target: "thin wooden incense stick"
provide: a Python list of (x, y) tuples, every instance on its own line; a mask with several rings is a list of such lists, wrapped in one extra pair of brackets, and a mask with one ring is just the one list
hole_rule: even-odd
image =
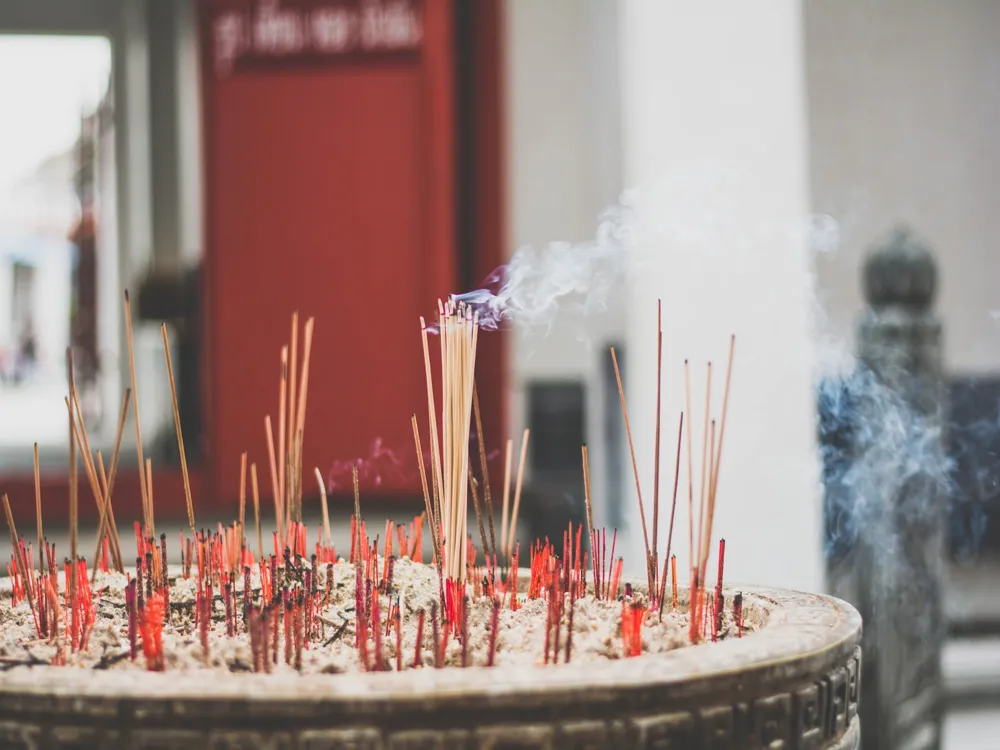
[(246, 495), (247, 463), (248, 454), (244, 451), (241, 455), (239, 495), (239, 543), (241, 551), (245, 543), (245, 517)]
[(303, 357), (299, 388), (297, 396), (296, 431), (296, 461), (295, 465), (296, 473), (295, 485), (296, 491), (296, 520), (301, 522), (302, 518), (301, 498), (302, 488), (301, 466), (309, 380), (310, 364), (314, 325), (314, 318), (310, 317), (306, 322), (304, 329), (304, 344)]
[(645, 550), (645, 567), (648, 579), (649, 591), (656, 591), (655, 586), (649, 574), (650, 568), (650, 546), (642, 498), (641, 486), (627, 408), (620, 372), (614, 347), (611, 347), (611, 353), (625, 426), (635, 481), (642, 530)]
[(290, 500), (292, 479), (290, 473), (295, 435), (295, 420), (297, 397), (298, 332), (298, 311), (293, 311), (291, 321), (291, 332), (289, 356), (288, 403), (287, 428), (288, 432), (286, 444), (287, 455), (280, 455), (278, 459), (288, 464), (285, 474), (286, 480), (282, 499), (286, 525), (290, 517), (291, 505)]
[(33, 446), (33, 459), (34, 479), (36, 510), (36, 516), (37, 538), (39, 562), (39, 574), (43, 575), (45, 564), (44, 556), (42, 510), (39, 457), (38, 444), (36, 441)]
[[(139, 410), (139, 399), (137, 390), (133, 332), (129, 293), (127, 288), (124, 293), (125, 319), (127, 344), (129, 361), (132, 397), (136, 439), (137, 454), (140, 479), (140, 491), (144, 510), (148, 504), (148, 489), (146, 485), (146, 478), (143, 469), (145, 465), (142, 443), (141, 426)], [(152, 533), (152, 529), (148, 529), (147, 533)]]
[(488, 557), (490, 551), (483, 518), (483, 512), (480, 501), (477, 485), (477, 481), (475, 478), (470, 464), (468, 470), (469, 489), (472, 495), (474, 507), (484, 555)]
[(585, 443), (582, 447), (582, 457), (585, 503), (588, 539), (591, 544), (594, 544), (594, 530), (589, 465), (588, 447)]
[(324, 537), (324, 545), (329, 547), (331, 543), (331, 537), (327, 493), (326, 484), (318, 466), (314, 470), (320, 493), (322, 518)]
[(258, 551), (258, 559), (262, 564), (264, 560), (262, 534), (260, 518), (260, 511), (259, 494), (256, 464), (252, 462), (250, 466), (251, 488), (254, 510), (254, 514), (257, 537)]
[[(721, 462), (722, 450), (728, 403), (735, 343), (735, 334), (730, 337), (730, 344), (725, 382), (718, 441), (718, 445), (716, 450), (709, 493), (709, 502), (707, 528), (707, 538), (710, 540), (714, 519), (719, 469)], [(708, 549), (707, 541), (702, 565), (703, 571), (707, 565)]]
[(513, 554), (517, 528), (517, 523), (522, 492), (524, 473), (526, 463), (528, 446), (530, 435), (530, 428), (525, 428), (523, 435), (514, 496), (514, 501), (510, 525), (507, 549), (507, 554), (508, 558)]
[(430, 527), (432, 546), (437, 566), (441, 567), (442, 563), (439, 534), (440, 530), (439, 520), (436, 515), (435, 509), (430, 495), (423, 457), (417, 418), (415, 412), (411, 418), (418, 464), (425, 504), (425, 509)]
[(276, 466), (276, 462), (273, 433), (269, 415), (265, 417), (265, 427), (270, 465), (275, 511), (276, 525), (279, 536), (282, 540), (285, 538), (284, 531), (284, 513), (281, 493), (278, 486), (278, 472)]
[(70, 400), (74, 397), (75, 393), (72, 348), (67, 348), (66, 358), (70, 397), (67, 401), (69, 428), (69, 444), (68, 451), (69, 473), (69, 505), (70, 557), (72, 574), (70, 576), (70, 604), (71, 612), (74, 622), (73, 632), (75, 633), (75, 610), (78, 578), (76, 574), (78, 533), (78, 484), (74, 412)]
[(485, 503), (485, 509), (488, 519), (492, 556), (496, 559), (496, 546), (494, 520), (494, 509), (493, 505), (484, 435), (477, 387), (474, 382), (473, 389), (473, 407), (477, 434)]
[[(104, 536), (110, 530), (112, 546), (115, 550), (116, 564), (120, 573), (124, 573), (123, 561), (121, 557), (120, 542), (114, 516), (111, 498), (115, 482), (121, 448), (131, 395), (131, 389), (126, 389), (122, 402), (108, 481), (108, 485), (104, 500), (99, 511), (99, 522), (98, 529), (96, 558), (103, 542)], [(96, 580), (96, 569), (92, 580)]]
[(658, 590), (656, 586), (656, 577), (658, 569), (658, 531), (660, 467), (661, 409), (662, 374), (662, 346), (663, 342), (662, 325), (662, 302), (658, 298), (657, 305), (657, 364), (656, 387), (654, 453), (653, 520), (651, 558), (648, 565), (651, 569), (650, 578), (654, 587), (650, 592)]
[(689, 557), (689, 568), (691, 572), (695, 570), (694, 523), (693, 484), (693, 443), (691, 431), (691, 410), (689, 364), (687, 359), (684, 359), (685, 406), (685, 412), (687, 416), (686, 444), (687, 462), (688, 496)]
[[(426, 380), (428, 405), (431, 464), (431, 484), (434, 512), (439, 525), (442, 521), (441, 495), (443, 491), (442, 486), (443, 482), (441, 462), (440, 445), (437, 422), (438, 418), (435, 402), (434, 391), (428, 344), (428, 332), (425, 320), (422, 316), (420, 321)], [(440, 534), (440, 527), (438, 527), (438, 534)]]
[(167, 327), (163, 322), (161, 329), (165, 360), (171, 396), (173, 413), (184, 489), (188, 521), (193, 539), (196, 535), (196, 529), (191, 486), (186, 457), (186, 453), (182, 430), (176, 387), (171, 358)]
[(662, 615), (667, 575), (667, 567), (671, 560), (672, 554), (672, 540), (677, 501), (681, 455), (684, 421), (684, 412), (680, 412), (679, 420), (673, 489), (666, 552), (664, 560), (663, 571), (659, 592), (659, 610)]
[(501, 551), (505, 560), (509, 557), (509, 551), (507, 547), (509, 508), (512, 454), (513, 448), (513, 439), (507, 439), (505, 447), (505, 465), (503, 495), (501, 535)]
[(23, 554), (9, 502), (8, 496), (5, 492), (2, 496), (2, 501), (8, 527), (10, 532), (13, 551), (14, 562), (20, 576), (24, 582), (25, 588), (31, 609), (34, 613), (35, 603), (35, 598), (31, 578), (28, 574), (27, 567)]
[[(706, 379), (705, 412), (703, 431), (702, 463), (701, 472), (701, 482), (699, 490), (698, 530), (696, 539), (698, 546), (697, 559), (699, 566), (697, 570), (701, 571), (701, 562), (703, 555), (703, 533), (708, 492), (709, 441), (710, 443), (709, 433), (711, 394), (711, 384), (712, 364), (708, 361)], [(705, 584), (700, 579), (699, 584)]]
[(281, 499), (285, 497), (286, 477), (286, 450), (285, 446), (286, 436), (286, 413), (288, 393), (288, 345), (282, 347), (281, 354), (281, 372), (279, 402), (278, 435), (278, 445), (277, 456), (281, 458), (277, 466), (277, 481), (275, 495), (275, 503), (280, 503)]

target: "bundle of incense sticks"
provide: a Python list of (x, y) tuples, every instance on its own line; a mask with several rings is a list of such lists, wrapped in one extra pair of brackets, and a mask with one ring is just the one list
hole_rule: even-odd
[[(725, 629), (723, 583), (725, 540), (720, 540), (715, 590), (707, 589), (707, 569), (725, 427), (733, 349), (732, 340), (718, 432), (710, 415), (711, 365), (708, 369), (698, 510), (695, 514), (691, 421), (680, 414), (672, 505), (662, 574), (659, 565), (659, 408), (657, 413), (651, 542), (648, 535), (639, 475), (635, 479), (645, 546), (648, 594), (638, 594), (622, 580), (623, 558), (616, 555), (617, 533), (594, 527), (587, 446), (582, 451), (590, 561), (582, 543), (583, 528), (567, 525), (561, 551), (547, 539), (530, 545), (527, 592), (519, 595), (519, 549), (515, 537), (529, 433), (523, 435), (511, 513), (513, 441), (507, 441), (499, 551), (496, 539), (485, 449), (474, 376), (478, 322), (471, 309), (451, 303), (439, 304), (440, 404), (438, 411), (426, 326), (421, 319), (427, 389), (431, 469), (428, 481), (416, 415), (411, 418), (426, 509), (405, 525), (387, 521), (382, 534), (372, 539), (361, 513), (357, 468), (354, 472), (355, 511), (351, 518), (350, 563), (354, 569), (354, 636), (359, 662), (367, 671), (445, 665), (450, 641), (459, 643), (460, 666), (469, 666), (469, 611), (474, 603), (485, 599), (492, 604), (487, 665), (495, 665), (501, 610), (520, 612), (523, 598), (545, 600), (544, 664), (571, 661), (576, 604), (585, 597), (601, 603), (620, 600), (622, 654), (636, 657), (643, 651), (643, 625), (663, 615), (669, 563), (672, 609), (679, 608), (676, 557), (671, 551), (683, 443), (687, 446), (691, 582), (687, 625), (692, 643), (719, 638)], [(35, 573), (33, 546), (17, 533), (7, 496), (2, 499), (14, 551), (8, 568), (14, 605), (27, 601), (38, 638), (60, 645), (52, 663), (65, 664), (67, 653), (87, 650), (102, 590), (91, 587), (99, 570), (125, 572), (111, 498), (129, 400), (134, 408), (144, 517), (135, 523), (136, 565), (124, 588), (130, 659), (143, 653), (148, 670), (165, 670), (163, 630), (192, 628), (207, 663), (214, 622), (224, 623), (226, 637), (249, 639), (255, 671), (270, 671), (280, 661), (301, 669), (303, 651), (326, 642), (324, 611), (335, 590), (336, 551), (330, 533), (325, 484), (317, 468), (324, 519), (309, 550), (309, 531), (302, 521), (302, 448), (313, 320), (306, 322), (301, 377), (297, 380), (298, 317), (293, 315), (291, 344), (282, 348), (278, 452), (275, 448), (269, 416), (265, 420), (275, 508), (273, 552), (264, 554), (256, 464), (242, 455), (238, 520), (213, 532), (196, 529), (178, 418), (176, 426), (184, 473), (190, 535), (180, 532), (180, 578), (195, 579), (195, 600), (170, 602), (176, 576), (169, 575), (166, 533), (156, 536), (151, 464), (142, 454), (128, 295), (125, 300), (132, 383), (123, 400), (111, 470), (106, 474), (101, 454), (91, 450), (73, 379), (72, 356), (67, 356), (69, 380), (71, 556), (65, 561), (62, 598), (54, 545), (43, 539), (36, 450), (36, 516), (38, 524), (38, 569)], [(402, 659), (402, 631), (407, 615), (395, 577), (398, 556), (420, 563), (424, 522), (429, 527), (440, 594), (429, 612), (419, 611), (414, 659)], [(77, 554), (76, 468), (81, 463), (99, 511), (98, 548), (91, 577), (85, 559)], [(248, 462), (257, 539), (256, 555), (247, 543), (245, 525)], [(467, 503), (470, 493), (478, 517), (480, 550), (468, 535)], [(613, 348), (612, 352), (634, 470), (636, 462), (624, 393)], [(479, 444), (481, 479), (475, 476), (469, 449), (473, 417)], [(731, 603), (737, 635), (743, 634), (743, 597), (738, 594)], [(194, 618), (170, 616), (174, 605), (183, 609), (190, 603)], [(163, 329), (164, 351), (174, 396), (168, 340)], [(690, 413), (689, 374), (685, 361), (686, 409)], [(662, 334), (658, 333), (658, 405)], [(395, 642), (395, 661), (386, 655), (386, 644)]]

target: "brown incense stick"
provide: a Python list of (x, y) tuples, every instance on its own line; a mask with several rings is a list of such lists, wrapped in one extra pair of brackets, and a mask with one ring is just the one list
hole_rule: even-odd
[(329, 517), (326, 484), (321, 473), (319, 468), (315, 467), (314, 471), (320, 491), (322, 519), (324, 534), (324, 542), (325, 546), (329, 547), (331, 543), (331, 537)]
[(657, 306), (657, 361), (655, 421), (654, 456), (653, 520), (651, 558), (648, 565), (651, 569), (650, 578), (655, 588), (658, 568), (658, 531), (660, 468), (661, 406), (662, 376), (662, 346), (663, 342), (662, 325), (662, 302), (658, 299)]
[(276, 461), (273, 434), (270, 417), (269, 415), (265, 417), (265, 427), (270, 465), (277, 531), (283, 543), (285, 538), (284, 529), (284, 513), (283, 509), (282, 496), (278, 486), (278, 472), (276, 466)]
[[(706, 380), (705, 413), (705, 419), (703, 429), (703, 438), (701, 480), (699, 491), (698, 530), (696, 539), (698, 543), (696, 560), (700, 569), (704, 550), (703, 545), (703, 533), (708, 491), (709, 439), (709, 433), (711, 394), (711, 384), (712, 364), (708, 361)], [(699, 582), (704, 585), (704, 580)]]
[(245, 516), (246, 496), (247, 452), (242, 452), (241, 457), (239, 495), (239, 544), (241, 551), (245, 543)]
[(594, 530), (589, 465), (588, 447), (585, 443), (582, 447), (582, 458), (586, 515), (588, 536), (588, 540), (592, 545), (594, 542)]
[(38, 443), (36, 442), (33, 447), (33, 460), (34, 476), (36, 511), (36, 520), (38, 544), (39, 568), (39, 575), (44, 574), (45, 561), (44, 555), (42, 511), (39, 458)]
[(282, 501), (286, 493), (286, 448), (285, 444), (286, 438), (286, 413), (288, 393), (288, 345), (282, 347), (281, 354), (281, 372), (279, 402), (278, 437), (278, 446), (277, 455), (280, 459), (277, 466), (277, 479), (275, 495), (276, 504)]
[(672, 556), (672, 539), (677, 502), (682, 441), (683, 437), (684, 413), (681, 411), (679, 421), (673, 490), (666, 553), (664, 560), (663, 571), (659, 591), (659, 612), (662, 613), (667, 575), (667, 568)]
[[(714, 518), (719, 469), (721, 460), (724, 432), (725, 428), (735, 343), (735, 335), (731, 335), (727, 367), (727, 371), (724, 389), (723, 402), (719, 431), (718, 446), (715, 452), (715, 461), (710, 488), (707, 530), (710, 539)], [(708, 552), (706, 548), (703, 570), (707, 563)]]
[(513, 553), (517, 527), (517, 523), (523, 483), (524, 472), (526, 463), (528, 445), (530, 434), (530, 428), (526, 428), (523, 434), (519, 464), (515, 487), (514, 502), (511, 518), (507, 550), (508, 559)]
[(443, 485), (441, 459), (433, 384), (429, 354), (428, 333), (425, 320), (422, 316), (420, 320), (425, 370), (425, 375), (428, 404), (430, 446), (431, 460), (431, 486), (435, 517), (438, 524), (442, 523), (442, 499)]
[(75, 395), (74, 374), (72, 350), (69, 346), (66, 353), (67, 369), (70, 398), (66, 400), (67, 405), (69, 425), (69, 446), (68, 450), (69, 472), (69, 509), (71, 574), (70, 579), (70, 610), (75, 619), (75, 609), (78, 577), (76, 573), (76, 566), (78, 558), (78, 482), (76, 448), (76, 428), (73, 410), (70, 402)]
[[(145, 464), (142, 446), (141, 425), (139, 411), (139, 399), (137, 390), (133, 332), (129, 293), (127, 288), (124, 293), (125, 318), (127, 345), (128, 349), (132, 397), (136, 438), (136, 442), (140, 481), (140, 489), (144, 513), (144, 521), (149, 522), (145, 515), (148, 504), (148, 489), (146, 485), (146, 479), (143, 468)], [(145, 533), (153, 533), (153, 529), (147, 529)]]
[(256, 463), (251, 463), (250, 470), (252, 496), (254, 507), (254, 514), (258, 546), (258, 560), (264, 562), (262, 534), (260, 518), (260, 508), (258, 483), (256, 467)]
[(146, 458), (146, 479), (149, 519), (149, 530), (148, 534), (150, 538), (155, 538), (155, 525), (154, 502), (152, 479), (152, 465), (151, 458)]
[(650, 565), (650, 550), (649, 539), (645, 517), (639, 475), (624, 392), (618, 363), (614, 347), (611, 347), (611, 352), (625, 425), (635, 482), (645, 549), (645, 558), (648, 581), (649, 591), (656, 591), (655, 586), (649, 575)]
[(468, 479), (470, 492), (471, 492), (483, 549), (484, 556), (489, 556), (489, 551), (488, 540), (486, 534), (479, 494), (477, 488), (477, 481), (474, 476), (471, 463), (468, 468)]
[(360, 496), (357, 465), (356, 464), (352, 466), (352, 474), (354, 497), (355, 518), (356, 534), (357, 538), (356, 555), (357, 564), (360, 565), (363, 542), (362, 527), (362, 520), (360, 510)]
[(291, 332), (289, 356), (290, 365), (288, 385), (288, 405), (287, 426), (288, 432), (286, 444), (287, 454), (277, 457), (288, 464), (285, 474), (286, 480), (282, 499), (286, 525), (291, 516), (291, 485), (293, 480), (291, 475), (296, 431), (295, 419), (297, 399), (298, 334), (298, 311), (293, 311), (291, 319)]
[(414, 413), (411, 418), (418, 464), (428, 521), (430, 528), (432, 545), (436, 564), (440, 570), (442, 563), (439, 535), (440, 529), (439, 520), (436, 516), (428, 486), (416, 414)]
[(14, 561), (20, 576), (24, 582), (28, 600), (33, 613), (35, 608), (35, 600), (33, 587), (30, 576), (28, 574), (27, 565), (22, 552), (7, 494), (5, 492), (2, 496), (2, 500), (7, 523), (11, 537)]
[(167, 373), (171, 395), (173, 413), (185, 496), (187, 513), (189, 525), (193, 539), (196, 535), (195, 518), (193, 508), (193, 502), (190, 479), (187, 465), (185, 445), (183, 437), (175, 380), (172, 365), (168, 336), (166, 324), (162, 323), (161, 329)]
[(694, 527), (693, 480), (693, 444), (691, 430), (691, 410), (689, 364), (687, 359), (684, 359), (685, 406), (685, 412), (687, 416), (686, 446), (687, 458), (688, 499), (689, 510), (688, 515), (689, 537), (689, 569), (693, 572), (695, 568)]
[(501, 533), (501, 551), (505, 559), (508, 557), (507, 542), (508, 532), (507, 534), (509, 511), (511, 468), (513, 445), (513, 440), (508, 438), (505, 448), (505, 466), (503, 496)]
[[(123, 398), (117, 430), (107, 488), (102, 506), (99, 510), (99, 517), (96, 558), (102, 544), (104, 536), (110, 530), (112, 546), (115, 551), (116, 563), (119, 573), (124, 573), (123, 561), (121, 557), (120, 542), (114, 516), (111, 498), (115, 482), (121, 448), (131, 395), (131, 389), (126, 389)], [(96, 581), (96, 568), (92, 579)]]
[(296, 499), (296, 520), (301, 522), (302, 518), (301, 498), (302, 492), (302, 478), (301, 467), (306, 410), (309, 380), (310, 363), (314, 324), (314, 318), (310, 317), (306, 322), (304, 329), (304, 348), (300, 382), (297, 396), (296, 433), (296, 460), (295, 465), (296, 473), (295, 477)]
[(483, 428), (477, 388), (474, 383), (473, 390), (473, 404), (475, 421), (479, 447), (479, 453), (483, 482), (485, 505), (485, 511), (488, 518), (492, 556), (496, 559), (496, 548), (494, 518), (494, 509), (489, 478), (488, 466)]

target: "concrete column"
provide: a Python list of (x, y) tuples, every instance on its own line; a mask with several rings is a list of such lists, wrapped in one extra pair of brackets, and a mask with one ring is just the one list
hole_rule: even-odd
[[(727, 537), (727, 579), (819, 591), (823, 586), (820, 493), (807, 314), (810, 297), (805, 250), (805, 229), (809, 210), (801, 7), (797, 0), (778, 0), (768, 3), (735, 3), (718, 0), (631, 0), (621, 4), (621, 37), (624, 183), (636, 187), (637, 246), (631, 261), (627, 316), (627, 393), (645, 499), (652, 496), (656, 350), (656, 299), (663, 298), (664, 344), (664, 400), (660, 540), (663, 547), (673, 469), (677, 416), (684, 403), (682, 361), (691, 358), (695, 474), (698, 479), (704, 417), (706, 360), (715, 363), (713, 413), (719, 414), (729, 334), (738, 336), (713, 538)], [(641, 571), (642, 541), (632, 477), (627, 475), (622, 497), (628, 517), (629, 564)], [(688, 563), (687, 499), (679, 504), (674, 546), (682, 570)]]

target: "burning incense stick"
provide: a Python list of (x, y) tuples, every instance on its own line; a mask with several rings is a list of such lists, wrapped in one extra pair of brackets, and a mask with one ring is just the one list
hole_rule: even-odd
[(524, 472), (526, 463), (528, 443), (530, 436), (530, 428), (525, 428), (523, 435), (518, 470), (515, 487), (514, 502), (511, 518), (507, 550), (508, 559), (513, 553), (517, 527), (517, 523), (522, 492)]
[[(471, 427), (475, 359), (478, 336), (478, 317), (463, 305), (457, 306), (450, 302), (446, 305), (439, 302), (439, 335), (442, 368), (441, 375), (442, 408), (441, 413), (441, 454), (438, 463), (441, 473), (440, 502), (442, 523), (444, 527), (443, 551), (447, 578), (458, 584), (464, 583), (467, 558), (467, 533), (469, 442)], [(433, 383), (430, 372), (429, 355), (425, 357), (429, 406), (433, 406)], [(430, 416), (431, 423), (432, 455), (436, 452), (434, 423), (437, 416), (432, 412)], [(426, 343), (427, 328), (422, 321), (422, 337)]]
[(171, 359), (170, 349), (166, 324), (162, 323), (161, 329), (167, 373), (171, 395), (174, 420), (185, 495), (186, 506), (189, 525), (192, 535), (195, 536), (196, 532), (191, 487), (186, 458), (186, 453), (182, 430), (177, 394)]

